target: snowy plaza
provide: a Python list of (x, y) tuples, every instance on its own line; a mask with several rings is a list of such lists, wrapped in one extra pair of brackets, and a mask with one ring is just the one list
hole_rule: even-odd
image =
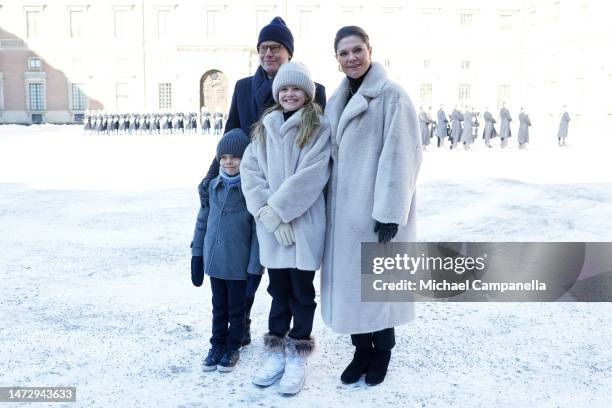
[[(77, 386), (77, 403), (64, 406), (135, 407), (291, 406), (298, 407), (358, 406), (579, 407), (608, 407), (612, 405), (612, 303), (416, 303), (416, 320), (396, 329), (398, 341), (385, 384), (370, 388), (361, 381), (349, 386), (338, 381), (343, 365), (352, 355), (349, 336), (335, 334), (323, 325), (317, 309), (314, 331), (317, 348), (307, 367), (308, 375), (303, 392), (290, 399), (279, 396), (273, 387), (261, 390), (250, 383), (251, 374), (261, 359), (270, 298), (265, 274), (253, 308), (253, 343), (244, 348), (237, 368), (230, 374), (200, 371), (210, 335), (210, 284), (194, 289), (189, 278), (190, 243), (198, 206), (197, 186), (211, 161), (217, 137), (188, 135), (108, 136), (84, 135), (80, 126), (30, 126), (0, 125), (0, 341), (0, 383), (4, 386)], [(485, 149), (480, 140), (473, 151), (438, 149), (425, 152), (418, 180), (418, 240), (429, 241), (612, 241), (612, 172), (610, 142), (571, 134), (567, 148), (557, 148), (555, 138), (541, 130), (525, 152), (513, 145), (507, 149)]]

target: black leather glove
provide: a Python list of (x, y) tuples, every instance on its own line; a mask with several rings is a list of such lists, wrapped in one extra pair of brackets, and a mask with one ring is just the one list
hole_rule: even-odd
[(192, 256), (191, 261), (191, 276), (192, 282), (194, 286), (199, 287), (203, 284), (204, 274), (203, 257), (199, 256)]
[(392, 240), (396, 235), (398, 231), (398, 224), (392, 223), (381, 223), (377, 221), (375, 223), (374, 233), (378, 233), (378, 243), (386, 243)]

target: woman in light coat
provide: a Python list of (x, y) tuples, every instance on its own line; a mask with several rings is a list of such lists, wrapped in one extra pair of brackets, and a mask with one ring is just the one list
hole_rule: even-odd
[(345, 383), (356, 382), (366, 372), (366, 384), (375, 385), (384, 380), (395, 341), (394, 327), (408, 322), (414, 318), (414, 303), (396, 302), (361, 302), (361, 271), (360, 258), (361, 242), (414, 241), (416, 237), (415, 214), (415, 184), (422, 158), (422, 152), (417, 115), (410, 99), (402, 88), (388, 78), (382, 65), (371, 61), (371, 49), (368, 36), (363, 29), (353, 26), (341, 28), (336, 35), (334, 46), (339, 66), (346, 76), (328, 103), (325, 114), (331, 124), (332, 156), (332, 171), (327, 193), (327, 230), (321, 278), (321, 294), (322, 316), (325, 323), (337, 332), (351, 335), (352, 342), (356, 349), (353, 359), (340, 378)]

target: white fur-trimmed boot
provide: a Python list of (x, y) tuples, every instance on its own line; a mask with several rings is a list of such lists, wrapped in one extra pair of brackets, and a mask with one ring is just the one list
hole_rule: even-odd
[(264, 346), (266, 350), (266, 356), (264, 361), (260, 368), (256, 372), (252, 380), (253, 384), (262, 387), (266, 387), (272, 385), (282, 377), (285, 370), (285, 339), (268, 333), (264, 335)]
[(291, 396), (297, 394), (302, 388), (304, 384), (305, 378), (306, 359), (311, 354), (314, 349), (314, 338), (297, 340), (290, 337), (286, 337), (285, 342), (285, 351), (287, 355), (285, 370), (279, 385), (279, 394), (286, 396)]

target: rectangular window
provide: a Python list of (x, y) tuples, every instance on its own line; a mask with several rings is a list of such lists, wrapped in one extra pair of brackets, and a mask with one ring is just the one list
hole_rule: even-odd
[(84, 12), (80, 10), (70, 10), (70, 38), (81, 38), (82, 34), (84, 18)]
[(503, 32), (507, 32), (512, 30), (512, 17), (514, 17), (510, 14), (502, 14), (500, 15), (499, 16), (499, 30)]
[(504, 103), (508, 103), (510, 98), (510, 85), (506, 84), (500, 84), (499, 86), (498, 84), (497, 101), (497, 105), (500, 110), (503, 104)]
[(357, 11), (355, 10), (343, 10), (342, 13), (343, 18), (347, 21), (353, 20), (357, 15)]
[(40, 71), (42, 67), (41, 61), (40, 58), (29, 58), (28, 61), (28, 69), (32, 71)]
[(582, 114), (584, 109), (585, 93), (585, 83), (584, 78), (580, 77), (576, 79), (576, 95), (574, 101), (573, 108), (578, 115)]
[(391, 67), (391, 59), (389, 58), (385, 58), (384, 60), (384, 64), (385, 68), (390, 69)]
[(0, 112), (4, 110), (4, 95), (3, 91), (4, 83), (2, 76), (2, 74), (0, 74)]
[(361, 26), (362, 24), (363, 6), (357, 5), (339, 5), (337, 10), (336, 19), (339, 27), (351, 25), (356, 25)]
[(126, 112), (128, 107), (127, 105), (128, 101), (128, 83), (116, 83), (116, 110), (119, 112)]
[(437, 10), (431, 9), (422, 9), (421, 12), (419, 22), (420, 25), (419, 30), (425, 35), (434, 35), (439, 31), (436, 28), (437, 20), (436, 22), (436, 17), (438, 14)]
[(162, 39), (167, 38), (168, 34), (169, 26), (170, 10), (157, 10), (157, 17), (158, 31), (157, 33), (158, 39)]
[(534, 29), (536, 25), (537, 19), (536, 8), (534, 7), (530, 7), (528, 13), (528, 23), (531, 29)]
[(44, 101), (44, 83), (28, 83), (29, 103), (29, 111), (43, 111), (45, 106)]
[(40, 11), (26, 11), (27, 38), (30, 39), (38, 38), (39, 34)]
[(299, 36), (303, 38), (310, 36), (312, 26), (311, 28), (312, 16), (313, 14), (311, 10), (301, 10), (299, 14)]
[(217, 10), (206, 10), (206, 37), (211, 38), (216, 36), (217, 34), (217, 30), (216, 30), (219, 11)]
[(471, 13), (461, 13), (460, 16), (460, 25), (463, 26), (472, 26), (473, 16), (473, 14)]
[(268, 24), (271, 19), (270, 16), (269, 18), (270, 14), (267, 10), (256, 10), (255, 13), (255, 20), (256, 18), (255, 27), (255, 34), (256, 38), (259, 34), (259, 33), (264, 26)]
[(124, 39), (127, 37), (128, 23), (128, 10), (114, 10), (114, 39)]
[(561, 12), (561, 6), (560, 1), (555, 1), (553, 4), (552, 17), (555, 22), (559, 21)]
[(423, 68), (425, 69), (429, 69), (430, 67), (430, 60), (424, 60), (423, 63)]
[(159, 101), (159, 109), (172, 109), (172, 83), (159, 83), (158, 87)]
[(420, 87), (420, 98), (423, 104), (428, 104), (429, 106), (432, 102), (432, 84), (427, 83), (425, 84), (421, 84)]
[(72, 111), (81, 111), (87, 109), (87, 101), (86, 96), (82, 89), (82, 84), (72, 84)]
[(121, 74), (125, 74), (129, 72), (129, 63), (127, 58), (119, 57), (118, 57), (115, 62), (115, 69), (117, 73)]
[[(609, 73), (608, 75), (607, 88), (607, 95), (610, 95), (612, 91), (612, 73)], [(608, 115), (612, 115), (612, 98), (606, 98), (608, 101), (608, 105), (607, 109)]]
[(378, 18), (381, 24), (380, 34), (383, 35), (383, 38), (388, 38), (393, 37), (399, 35), (405, 24), (400, 18), (401, 8), (395, 7), (383, 7), (381, 13)]
[(471, 95), (471, 85), (469, 84), (460, 84), (458, 90), (458, 98), (461, 103), (466, 103), (470, 101)]
[(461, 61), (461, 69), (464, 70), (469, 70), (470, 68), (470, 61), (468, 60), (465, 60)]

